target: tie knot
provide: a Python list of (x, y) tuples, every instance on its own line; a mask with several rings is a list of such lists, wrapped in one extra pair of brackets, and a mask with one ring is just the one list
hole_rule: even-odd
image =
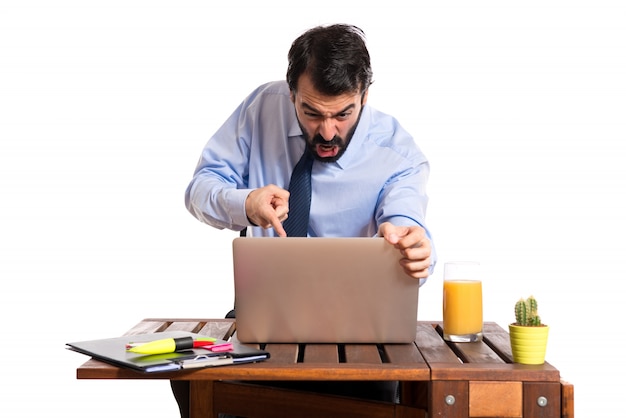
[(314, 160), (312, 154), (306, 147), (301, 157), (296, 166), (302, 164), (310, 168), (312, 165)]

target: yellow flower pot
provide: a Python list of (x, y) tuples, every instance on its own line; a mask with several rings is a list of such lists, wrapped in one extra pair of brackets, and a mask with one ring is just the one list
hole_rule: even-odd
[(509, 329), (510, 340), (513, 358), (514, 363), (527, 364), (543, 364), (545, 361), (545, 356), (547, 345), (549, 329), (548, 325), (536, 326), (521, 326), (510, 324)]

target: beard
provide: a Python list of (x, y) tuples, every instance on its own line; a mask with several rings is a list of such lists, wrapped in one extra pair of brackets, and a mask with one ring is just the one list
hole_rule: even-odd
[(313, 155), (316, 160), (327, 163), (337, 162), (345, 152), (354, 134), (359, 122), (362, 110), (362, 108), (355, 123), (350, 129), (344, 138), (336, 134), (330, 141), (324, 139), (319, 133), (312, 137), (309, 134), (304, 128), (298, 119), (299, 124), (301, 129), (309, 151)]

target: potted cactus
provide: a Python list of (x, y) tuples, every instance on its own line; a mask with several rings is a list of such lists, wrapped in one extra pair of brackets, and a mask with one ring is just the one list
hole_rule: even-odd
[(521, 299), (515, 303), (515, 314), (516, 322), (509, 325), (509, 330), (512, 353), (514, 362), (524, 364), (544, 364), (549, 328), (549, 327), (541, 322), (541, 318), (538, 314), (537, 303), (536, 299), (532, 295), (526, 299)]

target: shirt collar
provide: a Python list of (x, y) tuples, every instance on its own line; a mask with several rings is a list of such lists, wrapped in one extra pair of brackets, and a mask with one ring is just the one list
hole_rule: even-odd
[(301, 137), (303, 133), (298, 122), (297, 116), (295, 114), (295, 109), (293, 109), (293, 116), (292, 120), (291, 125), (288, 130), (288, 135), (291, 139), (291, 137), (296, 137), (300, 136)]
[(357, 127), (354, 132), (353, 136), (345, 152), (336, 163), (340, 168), (344, 169), (350, 166), (363, 152), (362, 147), (365, 142), (369, 128), (371, 119), (370, 109), (367, 103), (363, 108), (359, 121), (357, 123)]

